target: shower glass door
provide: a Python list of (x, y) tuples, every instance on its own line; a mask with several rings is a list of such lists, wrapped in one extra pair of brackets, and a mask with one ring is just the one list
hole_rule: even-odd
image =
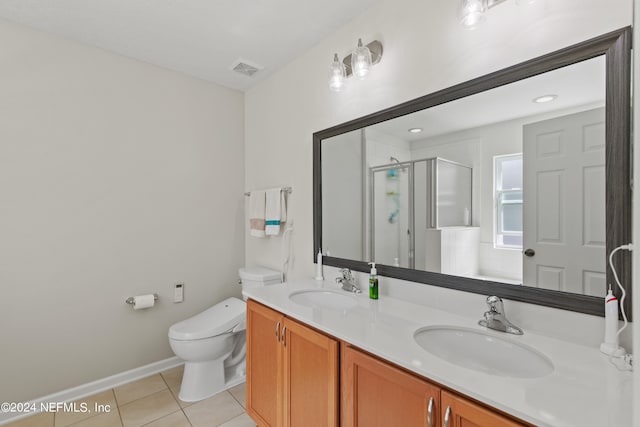
[(413, 242), (413, 223), (412, 170), (410, 162), (379, 166), (370, 168), (370, 193), (369, 197), (370, 205), (369, 213), (370, 235), (370, 258), (377, 263), (408, 268), (414, 268)]

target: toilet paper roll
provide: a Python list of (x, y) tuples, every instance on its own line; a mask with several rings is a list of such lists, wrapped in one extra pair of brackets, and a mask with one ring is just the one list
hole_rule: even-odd
[(153, 294), (145, 294), (147, 295), (142, 295), (134, 296), (134, 302), (133, 306), (134, 310), (144, 309), (153, 307), (155, 303), (155, 298)]

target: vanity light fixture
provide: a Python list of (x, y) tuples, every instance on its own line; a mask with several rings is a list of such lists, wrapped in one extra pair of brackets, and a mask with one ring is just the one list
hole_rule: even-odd
[(340, 62), (338, 54), (334, 54), (333, 62), (331, 65), (329, 75), (329, 86), (331, 90), (337, 92), (343, 90), (345, 86), (346, 79), (352, 75), (356, 75), (360, 79), (364, 79), (369, 73), (371, 66), (380, 62), (383, 52), (383, 47), (380, 41), (376, 40), (369, 43), (365, 46), (360, 38), (358, 40), (357, 47), (352, 53), (347, 56)]
[(553, 101), (557, 98), (557, 95), (550, 94), (548, 95), (544, 95), (533, 99), (533, 102), (536, 103), (545, 103)]
[(353, 74), (359, 78), (359, 79), (363, 79), (369, 72), (370, 68), (372, 64), (372, 57), (371, 52), (367, 46), (363, 46), (361, 39), (359, 37), (356, 49), (353, 51), (351, 59), (351, 66)]
[(333, 62), (330, 67), (329, 78), (329, 87), (332, 91), (339, 92), (343, 90), (345, 86), (346, 76), (347, 78), (346, 71), (344, 64), (340, 61), (337, 53), (335, 53)]
[[(486, 18), (485, 14), (487, 10), (506, 1), (507, 0), (461, 0), (461, 4), (459, 14), (460, 21), (463, 26), (468, 29), (474, 29), (483, 22)], [(535, 3), (537, 0), (515, 0), (516, 5), (527, 5)]]
[(407, 130), (409, 131), (408, 132), (415, 134), (421, 133), (423, 130), (423, 128), (411, 128)]
[(460, 21), (463, 26), (468, 29), (473, 29), (486, 19), (485, 14), (487, 7), (486, 0), (462, 0), (459, 15), (460, 13)]

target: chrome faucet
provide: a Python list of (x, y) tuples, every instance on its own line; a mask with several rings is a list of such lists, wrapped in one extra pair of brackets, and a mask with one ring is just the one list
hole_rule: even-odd
[(484, 313), (484, 319), (479, 320), (478, 324), (485, 327), (499, 331), (519, 335), (523, 335), (523, 330), (510, 322), (505, 316), (503, 302), (501, 298), (497, 296), (489, 296), (486, 300), (489, 310)]
[(360, 293), (361, 291), (355, 283), (355, 279), (352, 274), (351, 269), (344, 268), (340, 270), (342, 276), (335, 279), (336, 282), (342, 285), (343, 290), (356, 293)]

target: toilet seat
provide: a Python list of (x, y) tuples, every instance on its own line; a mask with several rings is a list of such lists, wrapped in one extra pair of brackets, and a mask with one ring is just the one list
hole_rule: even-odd
[(237, 298), (232, 297), (225, 300), (202, 312), (192, 317), (177, 323), (170, 327), (169, 332), (169, 338), (175, 340), (185, 341), (209, 338), (242, 330), (246, 328), (246, 322), (245, 318), (246, 310), (246, 306), (245, 302)]

